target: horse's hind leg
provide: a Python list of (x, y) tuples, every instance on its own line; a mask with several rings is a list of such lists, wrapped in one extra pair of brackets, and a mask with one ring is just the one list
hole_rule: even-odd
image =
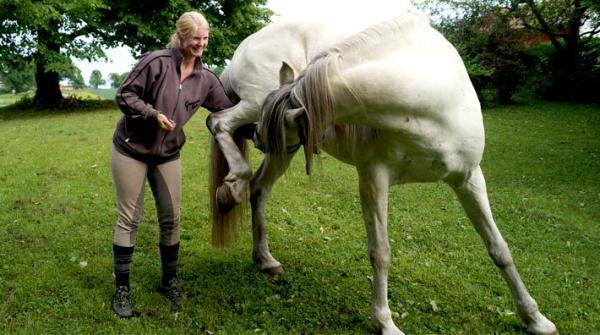
[(455, 191), (462, 205), (477, 231), (484, 241), (489, 254), (494, 262), (498, 266), (510, 289), (517, 307), (518, 313), (524, 322), (528, 324), (528, 332), (535, 334), (559, 334), (554, 324), (539, 312), (537, 303), (528, 292), (516, 269), (508, 246), (497, 227), (493, 219), (488, 199), (485, 181), (480, 166), (472, 171), (471, 176), (460, 185), (451, 185)]

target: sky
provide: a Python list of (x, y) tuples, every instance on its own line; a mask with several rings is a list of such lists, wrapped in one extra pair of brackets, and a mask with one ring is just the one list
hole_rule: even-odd
[[(267, 6), (276, 14), (272, 17), (272, 21), (304, 19), (317, 20), (330, 20), (330, 18), (340, 23), (360, 20), (365, 23), (374, 23), (394, 17), (408, 7), (408, 0), (347, 0), (343, 1), (335, 0), (268, 0)], [(90, 62), (83, 60), (73, 59), (74, 63), (81, 71), (83, 79), (88, 83), (92, 70), (99, 70), (109, 86), (108, 74), (112, 73), (122, 73), (129, 72), (136, 62), (126, 47), (119, 47), (114, 49), (104, 50), (109, 60), (105, 62)]]

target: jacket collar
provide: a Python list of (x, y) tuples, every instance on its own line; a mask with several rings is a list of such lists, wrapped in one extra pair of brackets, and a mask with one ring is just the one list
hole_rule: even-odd
[[(183, 60), (183, 56), (180, 49), (178, 48), (171, 48), (175, 62), (177, 66), (177, 71), (180, 72), (181, 64)], [(201, 71), (203, 67), (202, 59), (199, 57), (196, 58), (194, 73), (199, 74)]]

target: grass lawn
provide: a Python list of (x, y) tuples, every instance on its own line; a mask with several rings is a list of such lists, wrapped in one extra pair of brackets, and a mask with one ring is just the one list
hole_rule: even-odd
[[(0, 330), (12, 334), (370, 334), (371, 269), (366, 253), (366, 238), (361, 217), (355, 170), (325, 155), (316, 161), (312, 177), (305, 177), (301, 154), (274, 188), (267, 209), (270, 248), (287, 272), (273, 279), (261, 274), (251, 261), (251, 238), (249, 221), (236, 246), (222, 251), (210, 247), (207, 186), (208, 132), (203, 124), (207, 112), (201, 111), (186, 127), (188, 141), (183, 153), (184, 175), (181, 264), (179, 275), (187, 295), (182, 311), (173, 314), (164, 298), (154, 291), (160, 277), (157, 228), (151, 196), (147, 191), (145, 214), (137, 241), (132, 278), (134, 306), (140, 315), (127, 321), (117, 318), (110, 308), (113, 289), (112, 262), (112, 236), (116, 215), (108, 155), (112, 133), (120, 113), (116, 109), (96, 111), (33, 113), (17, 114), (0, 109), (0, 300)], [(510, 246), (520, 272), (543, 313), (555, 322), (562, 334), (600, 334), (600, 132), (600, 107), (540, 102), (488, 109), (484, 113), (487, 135), (486, 152), (482, 163), (496, 220)], [(442, 184), (413, 184), (394, 187), (390, 194), (389, 226), (393, 257), (389, 280), (391, 305), (397, 325), (407, 334), (525, 334), (525, 328), (516, 315), (508, 289), (449, 188)], [(256, 167), (261, 156), (253, 151), (251, 160)]]

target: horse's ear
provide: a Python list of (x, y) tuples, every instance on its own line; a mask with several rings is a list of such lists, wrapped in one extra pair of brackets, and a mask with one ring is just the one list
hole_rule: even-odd
[(294, 77), (295, 77), (294, 71), (291, 67), (287, 62), (283, 61), (279, 73), (280, 86), (281, 86), (292, 83), (294, 81)]

